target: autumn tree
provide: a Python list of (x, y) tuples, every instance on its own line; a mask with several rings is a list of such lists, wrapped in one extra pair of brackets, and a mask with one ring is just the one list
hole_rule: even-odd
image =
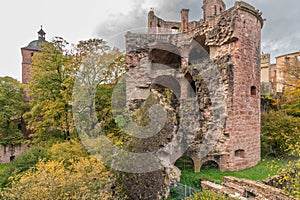
[(266, 156), (271, 155), (278, 157), (283, 156), (289, 156), (292, 152), (293, 148), (298, 142), (300, 135), (300, 118), (291, 116), (286, 114), (286, 112), (282, 111), (272, 111), (268, 113), (262, 114), (261, 121), (261, 139), (262, 151)]
[(287, 57), (284, 63), (283, 71), (284, 77), (284, 82), (283, 101), (282, 106), (289, 114), (300, 117), (300, 62), (297, 57), (293, 57), (289, 58)]
[(29, 84), (31, 100), (32, 109), (27, 115), (29, 123), (29, 127), (40, 140), (47, 140), (53, 138), (59, 138), (68, 139), (74, 131), (72, 126), (72, 120), (70, 98), (72, 91), (72, 80), (76, 71), (76, 66), (73, 66), (72, 59), (73, 57), (68, 50), (68, 43), (61, 38), (56, 38), (51, 42), (46, 42), (43, 44), (41, 53), (35, 55), (33, 59), (33, 63), (31, 80)]
[(16, 80), (10, 77), (0, 77), (0, 108), (1, 106), (0, 113), (0, 143), (5, 144), (9, 143), (13, 144), (15, 143), (19, 143), (25, 139), (24, 134), (21, 130), (21, 125), (23, 121), (23, 114), (27, 111), (29, 107), (23, 96), (24, 94), (22, 85)]
[[(34, 55), (31, 81), (29, 85), (30, 89), (30, 95), (32, 99), (31, 103), (33, 108), (28, 114), (29, 127), (33, 130), (37, 139), (43, 141), (51, 139), (58, 140), (64, 140), (76, 137), (75, 125), (73, 121), (72, 112), (72, 97), (74, 89), (74, 83), (80, 69), (84, 68), (85, 73), (80, 73), (81, 79), (88, 82), (84, 82), (89, 86), (91, 80), (87, 80), (87, 77), (98, 81), (98, 85), (105, 84), (112, 84), (123, 71), (122, 66), (124, 56), (119, 50), (109, 47), (105, 41), (100, 39), (92, 39), (85, 41), (81, 41), (75, 46), (70, 46), (66, 41), (61, 38), (56, 38), (51, 42), (43, 44), (41, 53)], [(92, 88), (90, 88), (93, 96)]]
[[(85, 127), (83, 132), (88, 132), (92, 130), (97, 126), (99, 126), (99, 122), (108, 135), (111, 133), (115, 134), (118, 131), (111, 112), (111, 99), (114, 88), (119, 79), (125, 72), (125, 55), (119, 50), (108, 46), (107, 41), (91, 39), (87, 41), (81, 41), (77, 46), (76, 53), (77, 51), (76, 58), (81, 62), (80, 68), (77, 73), (75, 86), (73, 93), (73, 104), (76, 105), (73, 111), (80, 123), (85, 121), (89, 123), (88, 127)], [(96, 114), (97, 119), (94, 118), (94, 114)]]

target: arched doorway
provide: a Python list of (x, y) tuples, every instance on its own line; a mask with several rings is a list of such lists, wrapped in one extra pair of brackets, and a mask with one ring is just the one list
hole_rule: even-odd
[(160, 44), (160, 45), (152, 47), (152, 48), (149, 54), (149, 58), (152, 64), (152, 69), (160, 68), (159, 67), (159, 65), (155, 65), (155, 64), (159, 64), (167, 66), (171, 68), (178, 69), (180, 68), (181, 64), (181, 58), (179, 50), (174, 46), (169, 44)]
[(192, 159), (188, 156), (184, 156), (180, 157), (175, 163), (175, 166), (181, 170), (181, 171), (186, 170), (192, 170), (193, 172), (194, 167), (194, 163)]
[(189, 82), (190, 86), (188, 89), (190, 90), (188, 93), (188, 97), (189, 97), (191, 98), (196, 96), (197, 89), (196, 88), (196, 83), (193, 78), (191, 74), (188, 72), (185, 74), (185, 79)]
[(150, 86), (150, 90), (154, 89), (164, 96), (164, 97), (168, 99), (168, 103), (174, 108), (178, 107), (181, 94), (181, 87), (179, 82), (178, 81), (178, 80), (171, 76), (165, 75), (164, 76), (160, 76), (153, 80)]
[(209, 161), (204, 162), (201, 167), (201, 171), (215, 170), (219, 170), (219, 166), (217, 162), (213, 160), (209, 160)]
[(208, 46), (205, 45), (205, 36), (197, 36), (193, 41), (191, 44), (191, 46), (189, 52), (189, 65), (196, 64), (198, 64), (202, 62), (206, 59), (209, 59), (210, 50)]

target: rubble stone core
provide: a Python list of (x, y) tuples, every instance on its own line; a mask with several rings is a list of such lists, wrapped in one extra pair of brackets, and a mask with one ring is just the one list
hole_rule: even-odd
[[(217, 163), (221, 171), (235, 171), (245, 169), (256, 165), (260, 160), (260, 60), (261, 30), (264, 23), (260, 12), (250, 5), (244, 2), (236, 2), (234, 6), (227, 10), (223, 0), (203, 0), (204, 17), (199, 21), (188, 22), (189, 9), (183, 9), (181, 13), (182, 22), (168, 22), (156, 16), (153, 10), (148, 13), (148, 34), (126, 33), (126, 54), (127, 72), (126, 85), (127, 103), (133, 108), (139, 108), (138, 102), (144, 102), (150, 94), (151, 90), (157, 86), (153, 85), (159, 76), (172, 76), (179, 80), (180, 90), (172, 91), (179, 102), (177, 112), (182, 112), (181, 102), (187, 100), (192, 88), (198, 101), (199, 114), (192, 123), (197, 124), (192, 143), (185, 155), (189, 156), (193, 160), (195, 172), (200, 172), (201, 166), (208, 161), (213, 161)], [(217, 129), (220, 133), (215, 133), (219, 138), (213, 149), (204, 158), (199, 155), (201, 145), (212, 121), (210, 120), (213, 104), (210, 98), (210, 88), (200, 75), (204, 72), (194, 70), (193, 65), (199, 62), (204, 62), (208, 59), (212, 60), (218, 68), (225, 95), (224, 101), (225, 125), (222, 129)], [(159, 69), (158, 64), (165, 65), (171, 69)], [(170, 138), (180, 135), (172, 130)], [(182, 79), (188, 80), (189, 86), (183, 84)], [(194, 48), (195, 41), (202, 49)], [(158, 144), (162, 147), (167, 144)], [(180, 125), (181, 118), (177, 121)], [(172, 160), (173, 165), (177, 160)], [(220, 106), (223, 102), (218, 102)]]

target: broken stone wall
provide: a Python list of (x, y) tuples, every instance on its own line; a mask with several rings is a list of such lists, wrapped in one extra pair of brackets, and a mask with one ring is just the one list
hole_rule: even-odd
[(17, 157), (29, 149), (28, 145), (24, 144), (15, 144), (17, 145), (9, 144), (5, 145), (1, 144), (0, 147), (0, 164), (7, 163), (8, 163), (14, 159), (16, 157)]

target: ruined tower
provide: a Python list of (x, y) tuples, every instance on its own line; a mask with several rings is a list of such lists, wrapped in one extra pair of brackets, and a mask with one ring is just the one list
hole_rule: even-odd
[(41, 44), (46, 41), (45, 38), (46, 33), (44, 31), (41, 26), (41, 28), (38, 32), (38, 39), (31, 42), (25, 47), (21, 48), (22, 58), (22, 83), (26, 84), (30, 81), (30, 77), (31, 73), (30, 69), (32, 66), (32, 59), (33, 55), (40, 52), (41, 48)]
[[(177, 103), (173, 103), (174, 109), (180, 116), (173, 127), (178, 127), (169, 131), (168, 144), (161, 141), (156, 144), (158, 149), (163, 147), (179, 145), (170, 138), (178, 138), (182, 136), (180, 127), (184, 122), (195, 128), (186, 131), (188, 140), (193, 133), (194, 140), (185, 154), (193, 160), (195, 172), (199, 172), (202, 165), (209, 161), (216, 163), (221, 171), (235, 171), (245, 169), (256, 165), (260, 160), (260, 66), (261, 30), (263, 26), (263, 20), (259, 11), (252, 6), (244, 2), (236, 2), (232, 8), (226, 10), (226, 6), (222, 0), (204, 0), (203, 5), (204, 20), (188, 22), (188, 8), (181, 11), (182, 22), (174, 22), (166, 21), (156, 16), (154, 11), (150, 11), (148, 17), (148, 34), (126, 33), (126, 44), (127, 58), (126, 56), (128, 78), (126, 80), (127, 103), (131, 109), (138, 109), (147, 99), (153, 88), (164, 94), (164, 85), (172, 85), (173, 96), (177, 96)], [(192, 89), (196, 93), (192, 98), (197, 99), (199, 116), (194, 118), (185, 115), (184, 103), (191, 100), (191, 93)], [(212, 144), (213, 148), (205, 156), (201, 156), (204, 143), (211, 142), (207, 138), (216, 139), (211, 134), (218, 135), (216, 143)], [(225, 95), (219, 94), (222, 89), (209, 82), (217, 79), (215, 73), (220, 75), (220, 81)], [(210, 117), (217, 113), (221, 119), (224, 114), (224, 127), (220, 128), (221, 121), (214, 122)], [(177, 154), (173, 152), (170, 159), (174, 163)], [(218, 66), (213, 70), (209, 72), (209, 65)], [(224, 96), (224, 101), (213, 99)], [(170, 67), (164, 71), (162, 65)], [(159, 86), (158, 82), (165, 83)], [(183, 121), (188, 118), (188, 122)]]
[(226, 6), (223, 0), (203, 0), (203, 7), (202, 5), (203, 12), (203, 16), (204, 20), (208, 19), (209, 18), (214, 17), (221, 14), (222, 12), (226, 10)]

